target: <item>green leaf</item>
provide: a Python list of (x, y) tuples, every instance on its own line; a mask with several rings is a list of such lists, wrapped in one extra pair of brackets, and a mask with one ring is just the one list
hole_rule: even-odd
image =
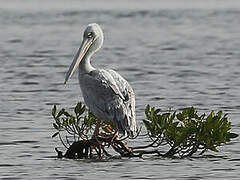
[(55, 118), (59, 118), (63, 113), (64, 115), (65, 110), (63, 107), (58, 113), (57, 117)]
[(170, 115), (169, 120), (169, 121), (173, 122), (174, 118), (175, 120), (176, 114), (175, 116), (176, 112), (177, 111), (173, 112), (174, 113)]
[(84, 119), (84, 124), (88, 126), (89, 127), (96, 123), (96, 119), (97, 120), (95, 116), (90, 112), (89, 112), (88, 116), (85, 116)]
[(81, 108), (81, 103), (79, 103), (81, 102), (77, 103), (76, 107), (74, 109), (75, 114), (78, 114)]
[(55, 118), (55, 122), (56, 122), (59, 127), (61, 123), (59, 118)]
[(217, 113), (218, 118), (219, 120), (222, 116), (222, 111), (220, 111)]
[(57, 130), (59, 130), (59, 126), (55, 123), (53, 123), (53, 127)]
[(156, 109), (155, 111), (155, 115), (156, 115), (162, 110), (160, 109)]
[(149, 117), (150, 105), (148, 104), (145, 109), (145, 114), (148, 119), (149, 119)]
[(82, 117), (77, 117), (77, 124), (80, 124)]
[(149, 121), (145, 120), (143, 120), (144, 124), (148, 131), (149, 130), (150, 132), (151, 128), (151, 123)]
[(75, 114), (79, 116), (80, 115), (84, 113), (86, 108), (84, 104), (83, 106), (81, 102), (79, 102), (74, 109)]
[(66, 111), (64, 111), (64, 115), (67, 117), (68, 117), (72, 116)]
[(68, 125), (68, 121), (69, 120), (65, 119), (63, 120), (63, 124), (61, 125), (66, 126)]
[(86, 108), (87, 107), (83, 106), (80, 111), (79, 114), (80, 115), (81, 115), (85, 112)]
[(215, 113), (213, 111), (207, 116), (206, 121), (206, 123), (210, 123), (212, 120)]
[(52, 138), (56, 137), (59, 133), (60, 132), (57, 132), (53, 134), (52, 137)]
[(69, 120), (69, 124), (75, 124), (75, 117), (73, 116), (71, 116)]
[(52, 115), (55, 119), (56, 115), (56, 105), (54, 105), (52, 109)]
[(238, 137), (240, 135), (233, 133), (228, 133), (228, 137), (231, 139)]
[(195, 111), (196, 110), (192, 107), (188, 109), (189, 113), (189, 119), (194, 117)]
[(183, 121), (185, 119), (182, 113), (177, 113), (177, 115), (176, 116), (178, 120)]
[(168, 119), (170, 115), (170, 113), (164, 113), (163, 112), (162, 117), (165, 122), (167, 122)]

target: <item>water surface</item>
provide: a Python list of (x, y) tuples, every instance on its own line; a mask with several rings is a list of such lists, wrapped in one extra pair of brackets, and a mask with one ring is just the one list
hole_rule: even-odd
[[(105, 161), (71, 160), (60, 160), (55, 158), (54, 146), (60, 146), (57, 140), (51, 139), (53, 132), (50, 112), (53, 104), (58, 104), (62, 107), (72, 108), (82, 98), (76, 74), (65, 87), (63, 83), (65, 74), (80, 44), (82, 37), (82, 32), (88, 23), (96, 22), (100, 24), (104, 31), (105, 36), (104, 47), (91, 59), (94, 66), (104, 68), (113, 68), (125, 77), (132, 85), (136, 93), (136, 103), (137, 119), (140, 126), (144, 115), (143, 111), (146, 104), (156, 105), (165, 110), (171, 108), (178, 109), (189, 106), (196, 106), (200, 112), (208, 112), (212, 110), (223, 110), (228, 113), (233, 125), (233, 131), (239, 134), (240, 86), (240, 33), (239, 29), (240, 19), (240, 4), (236, 1), (208, 1), (194, 2), (189, 0), (171, 1), (149, 1), (145, 0), (128, 2), (123, 1), (115, 3), (111, 1), (81, 1), (71, 0), (66, 3), (62, 1), (6, 1), (0, 0), (0, 60), (1, 64), (0, 69), (1, 74), (0, 83), (0, 154), (1, 158), (0, 167), (0, 178), (5, 179), (94, 179), (98, 178), (111, 179), (238, 179), (240, 170), (240, 150), (239, 138), (221, 149), (217, 157), (197, 158), (178, 160), (156, 158), (132, 159), (122, 159)], [(144, 140), (140, 140), (136, 143), (142, 144)]]

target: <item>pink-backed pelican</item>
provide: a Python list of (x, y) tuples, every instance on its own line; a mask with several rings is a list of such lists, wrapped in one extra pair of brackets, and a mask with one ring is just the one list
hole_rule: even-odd
[(79, 82), (82, 93), (85, 103), (92, 113), (101, 121), (109, 121), (113, 123), (117, 132), (123, 135), (127, 132), (128, 135), (133, 136), (136, 132), (135, 105), (135, 97), (134, 92), (132, 88), (128, 82), (119, 74), (113, 70), (109, 69), (98, 69), (93, 67), (90, 62), (92, 55), (101, 48), (104, 39), (103, 32), (99, 25), (95, 23), (88, 25), (84, 32), (83, 36), (83, 40), (80, 47), (77, 52), (69, 69), (66, 75), (65, 84), (73, 74), (75, 70), (79, 67)]

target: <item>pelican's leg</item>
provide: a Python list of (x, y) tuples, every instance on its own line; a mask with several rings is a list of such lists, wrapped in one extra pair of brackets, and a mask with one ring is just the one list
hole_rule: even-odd
[(110, 135), (110, 141), (108, 145), (109, 148), (110, 146), (114, 141), (114, 140), (118, 140), (119, 134), (116, 130), (114, 133), (115, 134)]
[(111, 142), (112, 142), (119, 137), (119, 133), (116, 131), (115, 131), (112, 137)]

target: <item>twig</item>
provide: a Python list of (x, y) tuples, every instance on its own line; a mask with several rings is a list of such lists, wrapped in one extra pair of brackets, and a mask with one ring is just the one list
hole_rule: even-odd
[(66, 141), (69, 146), (70, 146), (70, 143), (68, 139), (68, 136), (64, 137), (66, 138)]
[(156, 138), (152, 143), (144, 146), (130, 147), (133, 149), (145, 149), (149, 147), (152, 147), (158, 140), (158, 138)]
[(59, 132), (59, 138), (61, 142), (66, 149), (68, 149), (68, 148), (63, 141)]
[(132, 137), (129, 137), (129, 139), (132, 139), (130, 140), (135, 139), (139, 136), (139, 135), (142, 129), (142, 125), (139, 130), (135, 131), (137, 132), (136, 136)]

